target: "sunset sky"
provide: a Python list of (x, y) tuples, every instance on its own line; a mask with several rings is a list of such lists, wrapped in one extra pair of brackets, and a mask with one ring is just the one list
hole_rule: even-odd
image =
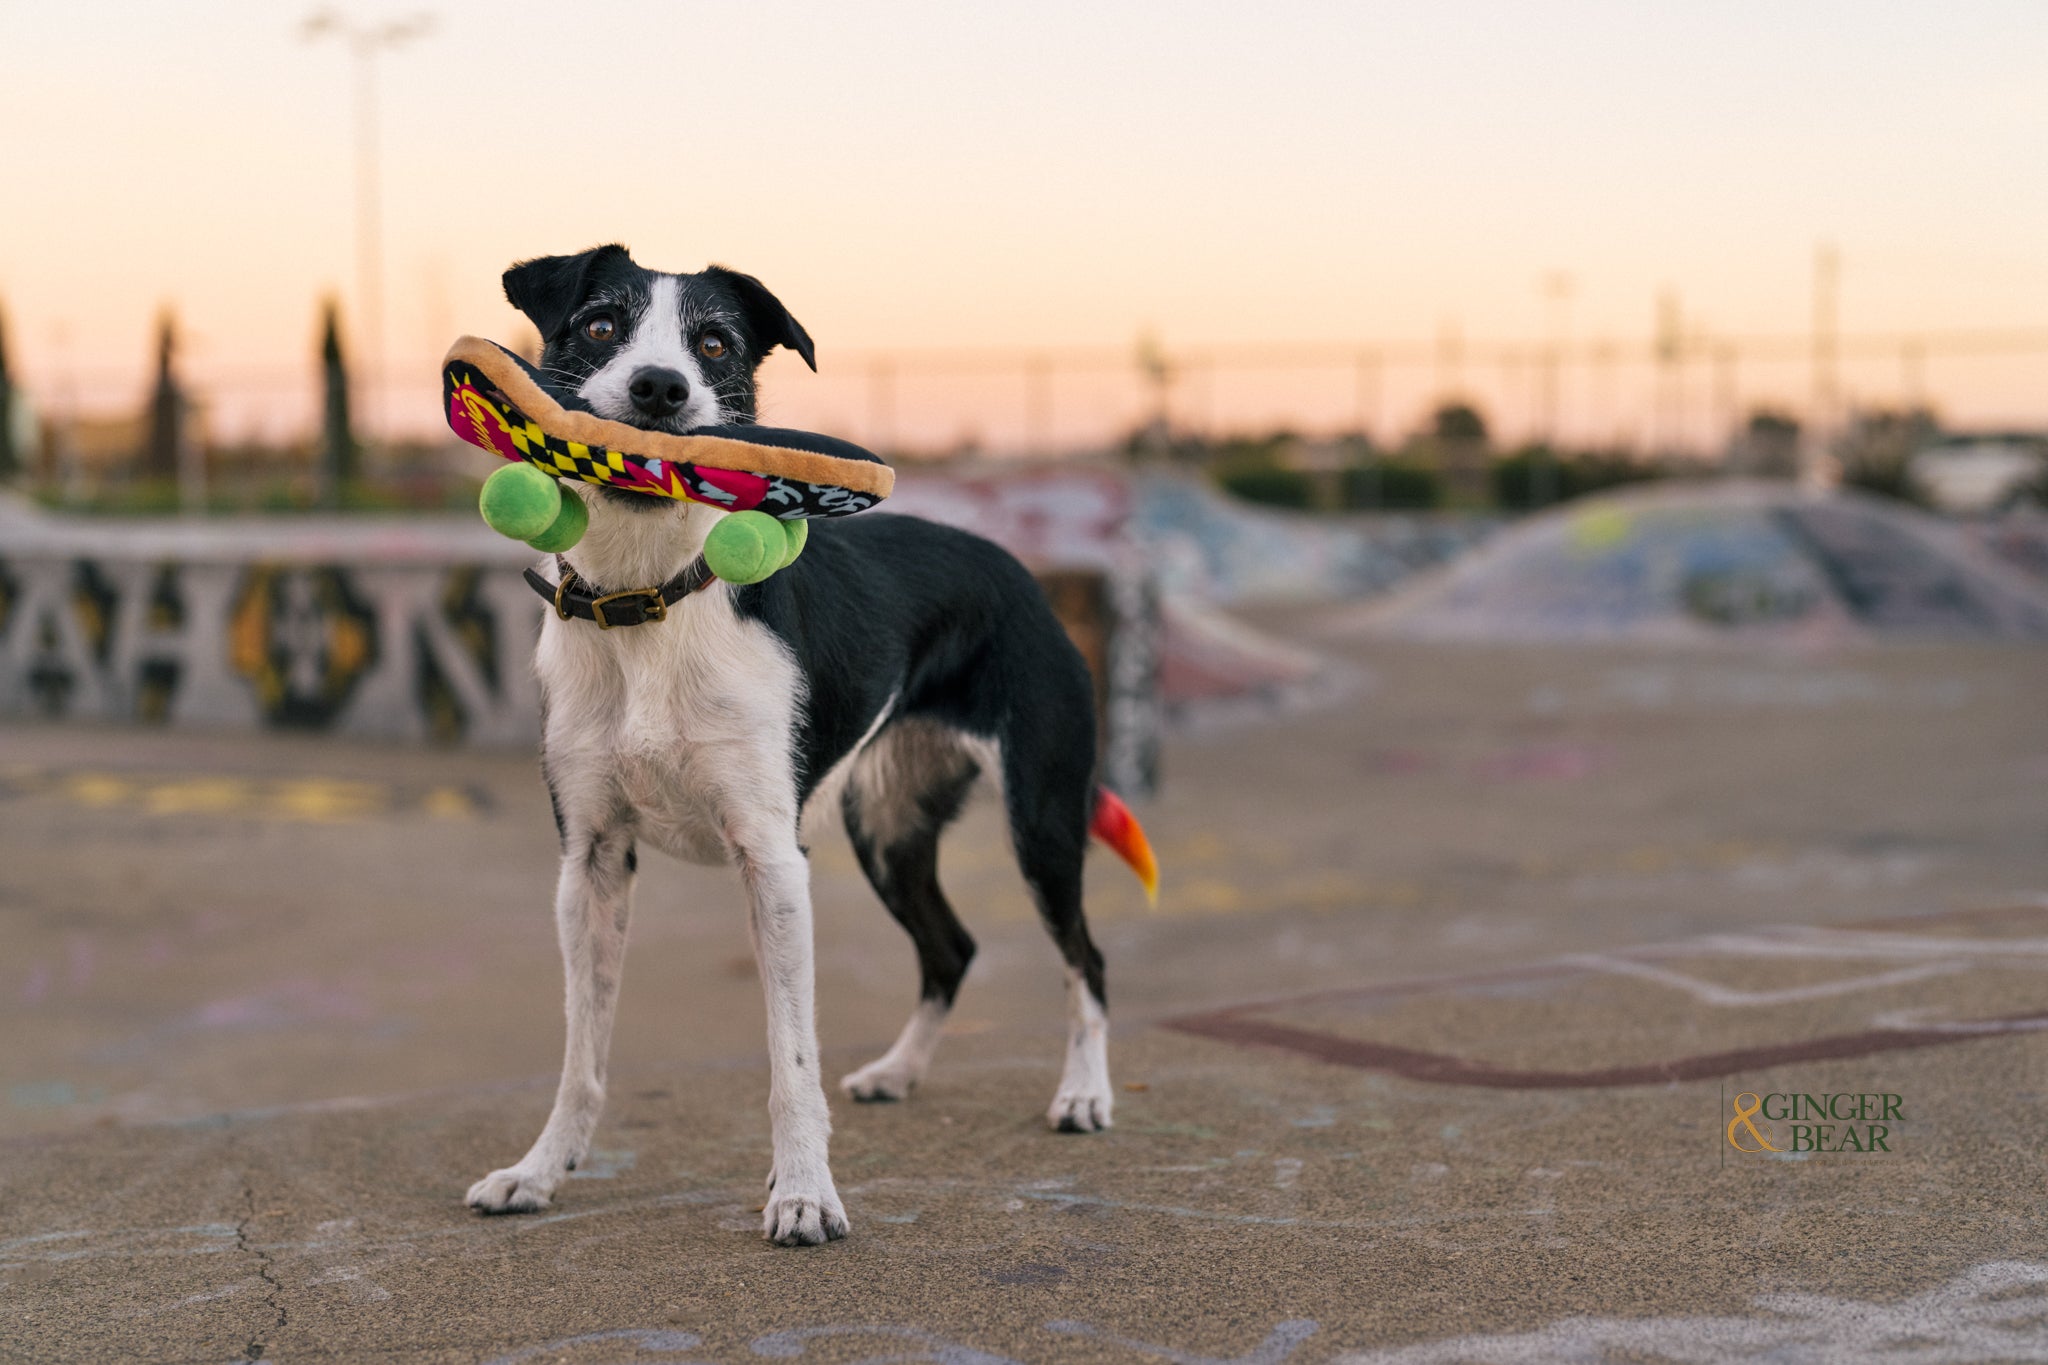
[[(497, 277), (511, 259), (622, 239), (644, 264), (687, 270), (715, 260), (761, 275), (818, 338), (821, 378), (779, 361), (767, 373), (769, 417), (871, 435), (880, 403), (868, 371), (872, 352), (993, 346), (1065, 355), (1133, 345), (1139, 333), (1249, 361), (1281, 342), (1543, 338), (1561, 317), (1572, 338), (1646, 342), (1659, 290), (1677, 291), (1688, 328), (1718, 335), (1804, 332), (1816, 242), (1840, 245), (1845, 333), (2048, 326), (2048, 4), (2016, 3), (1675, 4), (1633, 3), (1195, 4), (655, 4), (431, 1), (337, 7), (362, 22), (431, 12), (433, 31), (382, 61), (386, 310), (393, 427), (430, 423), (434, 361), (457, 332), (516, 335)], [(191, 369), (233, 428), (301, 421), (318, 295), (355, 285), (349, 59), (340, 43), (303, 40), (300, 9), (257, 1), (80, 3), (0, 6), (0, 298), (16, 363), (46, 409), (132, 404), (147, 365), (151, 316), (168, 303), (191, 334)], [(907, 363), (886, 404), (906, 440), (1015, 436), (1019, 379), (999, 376), (924, 382)], [(1361, 400), (1342, 371), (1219, 373), (1201, 399), (1217, 423), (1340, 422)], [(1930, 362), (1926, 387), (1960, 420), (2048, 422), (2048, 353), (2002, 360)], [(1377, 416), (1400, 428), (1451, 378), (1512, 410), (1520, 378), (1416, 372), (1388, 377)], [(1063, 441), (1128, 418), (1136, 387), (1120, 374), (1055, 390)], [(1569, 377), (1566, 421), (1624, 429), (1643, 407), (1624, 376), (1606, 399)], [(1804, 401), (1803, 368), (1744, 367), (1743, 400)], [(1905, 381), (1891, 361), (1852, 369), (1851, 393), (1881, 401)], [(1542, 282), (1568, 272), (1571, 298), (1554, 317)]]

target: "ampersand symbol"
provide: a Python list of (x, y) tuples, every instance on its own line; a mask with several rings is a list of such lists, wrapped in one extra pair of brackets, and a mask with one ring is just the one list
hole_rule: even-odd
[[(1736, 1150), (1747, 1153), (1778, 1152), (1782, 1150), (1770, 1143), (1756, 1127), (1754, 1118), (1761, 1108), (1761, 1099), (1753, 1092), (1746, 1092), (1735, 1096), (1735, 1114), (1727, 1128), (1727, 1140)], [(1738, 1126), (1747, 1130), (1748, 1135), (1757, 1145), (1753, 1147), (1744, 1147), (1736, 1134)], [(1743, 1108), (1745, 1099), (1750, 1102), (1748, 1108)]]

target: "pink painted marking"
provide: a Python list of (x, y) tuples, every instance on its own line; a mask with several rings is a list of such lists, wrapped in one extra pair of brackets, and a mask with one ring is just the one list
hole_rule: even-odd
[(523, 458), (512, 444), (509, 431), (492, 405), (470, 385), (462, 384), (451, 393), (448, 419), (451, 429), (465, 440), (509, 460), (519, 460)]

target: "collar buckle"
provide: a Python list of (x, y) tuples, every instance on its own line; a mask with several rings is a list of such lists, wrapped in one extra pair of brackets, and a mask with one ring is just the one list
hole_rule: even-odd
[(664, 621), (668, 604), (659, 588), (626, 590), (594, 598), (591, 604), (593, 618), (601, 630), (610, 630), (614, 624), (608, 620), (604, 608), (606, 604), (628, 598), (645, 598), (648, 604), (643, 609), (642, 621)]

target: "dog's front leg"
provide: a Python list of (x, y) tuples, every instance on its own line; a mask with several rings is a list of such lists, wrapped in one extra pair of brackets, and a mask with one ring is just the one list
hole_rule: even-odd
[(844, 1237), (850, 1228), (828, 1166), (830, 1120), (823, 1089), (816, 1031), (813, 933), (808, 866), (792, 830), (761, 845), (740, 844), (735, 850), (750, 900), (750, 927), (766, 999), (767, 1037), (771, 1071), (770, 1106), (773, 1158), (763, 1222), (764, 1236), (784, 1246), (815, 1244)]
[(629, 920), (634, 858), (630, 830), (622, 824), (566, 839), (555, 908), (565, 974), (567, 1027), (564, 1064), (553, 1109), (540, 1136), (516, 1166), (492, 1172), (469, 1189), (466, 1203), (486, 1213), (530, 1212), (545, 1207), (564, 1176), (584, 1159), (604, 1103), (607, 1057), (615, 1014)]

